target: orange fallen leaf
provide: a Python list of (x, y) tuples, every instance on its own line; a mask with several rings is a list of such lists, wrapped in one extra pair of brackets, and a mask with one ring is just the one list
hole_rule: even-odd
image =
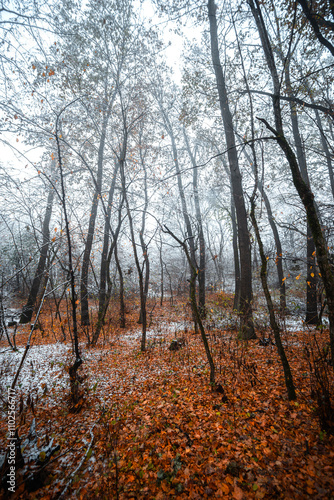
[(242, 500), (244, 496), (243, 491), (236, 485), (235, 485), (233, 493), (233, 498), (237, 500)]

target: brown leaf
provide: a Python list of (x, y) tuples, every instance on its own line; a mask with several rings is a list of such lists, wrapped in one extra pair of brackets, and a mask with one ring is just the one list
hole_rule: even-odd
[(233, 498), (236, 500), (242, 500), (244, 496), (244, 494), (242, 490), (236, 485), (235, 485), (233, 493)]

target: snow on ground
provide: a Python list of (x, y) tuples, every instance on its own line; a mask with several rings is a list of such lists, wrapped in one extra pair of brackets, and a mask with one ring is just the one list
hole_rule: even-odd
[[(146, 332), (146, 338), (148, 342), (152, 342), (156, 339), (168, 338), (172, 335), (176, 336), (181, 335), (187, 329), (192, 328), (192, 323), (185, 321), (172, 321), (170, 322), (163, 322), (151, 328), (148, 328)], [(122, 341), (124, 340), (130, 344), (137, 340), (141, 340), (142, 332), (140, 328), (136, 330), (128, 333), (121, 336)]]
[[(137, 391), (140, 384), (168, 372), (169, 367), (148, 362), (144, 372), (135, 363), (126, 365), (119, 363), (117, 353), (126, 349), (130, 352), (135, 348), (140, 353), (141, 328), (139, 327), (134, 330), (120, 335), (114, 339), (104, 349), (87, 349), (85, 345), (81, 345), (84, 371), (88, 368), (87, 388), (95, 392), (98, 397), (102, 399), (113, 394), (123, 394), (131, 389), (129, 385), (136, 385)], [(66, 369), (71, 363), (73, 359), (71, 344), (54, 343), (46, 345), (32, 345), (22, 368), (16, 387), (17, 394), (39, 396), (47, 396), (55, 403), (69, 392), (69, 377)], [(162, 322), (153, 326), (147, 330), (147, 348), (167, 349), (172, 337), (181, 337), (186, 330), (192, 328), (191, 322), (183, 321), (176, 321), (172, 322)], [(24, 348), (22, 347), (16, 352), (4, 347), (0, 353), (0, 374), (1, 378), (0, 395), (6, 392), (11, 385), (23, 355)], [(287, 317), (282, 325), (282, 330), (288, 332), (306, 330), (313, 331), (298, 317)], [(256, 315), (255, 322), (268, 326), (268, 317), (260, 313)], [(222, 329), (226, 328), (226, 318), (220, 318), (215, 326)], [(116, 361), (108, 365), (109, 355)], [(99, 365), (105, 367), (99, 370)], [(95, 367), (91, 371), (89, 367)]]
[[(140, 391), (143, 383), (148, 381), (154, 383), (156, 377), (166, 374), (166, 376), (170, 374), (170, 367), (161, 363), (157, 364), (153, 359), (151, 363), (148, 357), (145, 367), (140, 363), (136, 364), (135, 361), (130, 364), (123, 365), (117, 361), (117, 354), (122, 349), (127, 349), (130, 353), (134, 348), (138, 350), (138, 356), (140, 356), (140, 344), (142, 333), (140, 328), (121, 335), (111, 343), (109, 350), (87, 350), (82, 357), (87, 360), (94, 360), (95, 363), (103, 363), (105, 357), (109, 358), (109, 353), (113, 351), (113, 357), (116, 361), (114, 365), (108, 365), (108, 376), (106, 376), (105, 370), (97, 370), (90, 376), (89, 383), (90, 389), (94, 388), (97, 396), (103, 401), (107, 403), (111, 399), (113, 394), (122, 395)], [(181, 321), (179, 322), (163, 322), (147, 330), (146, 334), (147, 352), (149, 352), (151, 348), (158, 347), (164, 350), (168, 348), (173, 337), (180, 337), (185, 330), (191, 326), (191, 323)]]
[[(72, 362), (72, 350), (70, 345), (61, 343), (55, 343), (46, 345), (32, 345), (29, 350), (20, 373), (16, 386), (17, 394), (40, 396), (47, 395), (54, 401), (64, 396), (64, 392), (69, 392), (69, 378), (66, 369)], [(89, 374), (88, 387), (99, 393), (122, 393), (125, 388), (124, 382), (128, 383), (128, 379), (138, 383), (152, 376), (152, 370), (148, 369), (146, 374), (142, 373), (139, 374), (136, 366), (128, 366), (125, 374), (124, 367), (117, 365), (109, 367), (110, 376), (106, 377), (103, 371), (99, 377), (99, 370), (94, 371), (94, 374)], [(140, 348), (141, 330), (140, 328), (119, 336), (116, 342), (112, 342), (109, 349), (87, 349), (85, 345), (80, 346), (84, 363), (95, 366), (103, 362), (113, 349), (115, 355), (119, 349), (125, 346), (130, 349), (136, 347)], [(25, 349), (21, 346), (18, 351), (14, 352), (9, 348), (3, 348), (0, 352), (0, 371), (1, 377), (0, 394), (6, 392), (11, 385), (16, 373)], [(167, 348), (169, 339), (182, 333), (191, 324), (184, 322), (172, 322), (170, 323), (162, 323), (147, 330), (147, 347), (154, 346), (157, 342)], [(162, 367), (154, 367), (154, 374), (158, 375), (162, 371)]]
[[(63, 391), (66, 386), (67, 381), (64, 375), (64, 363), (72, 348), (68, 345), (58, 343), (45, 345), (32, 345), (29, 350), (18, 379), (16, 386), (17, 392), (25, 394), (32, 393), (40, 396), (56, 389), (56, 392)], [(10, 348), (4, 349), (0, 352), (1, 389), (4, 391), (11, 385), (20, 363), (25, 349), (20, 346), (19, 350), (14, 352)]]

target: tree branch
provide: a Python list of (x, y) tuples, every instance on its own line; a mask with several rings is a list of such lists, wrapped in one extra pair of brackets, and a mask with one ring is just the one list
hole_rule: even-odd
[[(293, 102), (307, 108), (314, 109), (321, 111), (326, 114), (334, 118), (334, 109), (330, 107), (326, 107), (321, 105), (309, 103), (303, 100), (293, 96), (285, 96), (279, 95), (279, 99), (284, 101)], [(272, 98), (275, 97), (273, 93), (263, 91), (255, 90), (250, 90), (248, 91), (255, 94), (267, 96)], [(246, 90), (244, 91), (240, 91), (240, 94), (244, 95), (244, 94), (248, 93)]]

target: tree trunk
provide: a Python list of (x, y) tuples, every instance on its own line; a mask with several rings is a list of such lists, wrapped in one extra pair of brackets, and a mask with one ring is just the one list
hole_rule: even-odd
[[(144, 171), (144, 200), (145, 198), (144, 207), (142, 213), (142, 224), (139, 236), (144, 259), (145, 276), (144, 285), (144, 289), (145, 309), (146, 305), (149, 287), (150, 269), (150, 263), (148, 255), (148, 248), (145, 242), (144, 238), (146, 219), (148, 204), (147, 176), (147, 172), (145, 162), (145, 156), (143, 150), (144, 147), (142, 143), (142, 135), (140, 132), (139, 142), (141, 165)], [(141, 307), (139, 322), (137, 323), (142, 324), (143, 318), (143, 312)]]
[[(282, 247), (279, 234), (269, 199), (264, 189), (263, 184), (258, 177), (257, 182), (257, 186), (262, 197), (265, 205), (268, 217), (269, 224), (271, 228), (274, 238), (276, 249), (276, 256), (275, 261), (277, 268), (277, 274), (280, 293), (280, 309), (283, 314), (286, 309), (286, 290), (285, 281), (283, 281), (284, 276), (283, 269), (283, 264)], [(255, 174), (255, 166), (250, 157), (245, 150), (244, 152), (252, 168)]]
[[(251, 129), (251, 140), (249, 144), (252, 151), (253, 162), (246, 150), (243, 151), (253, 171), (256, 181), (255, 189), (258, 188), (262, 196), (267, 210), (268, 218), (274, 237), (276, 249), (276, 255), (275, 262), (277, 267), (278, 281), (280, 293), (280, 309), (282, 313), (285, 313), (286, 307), (286, 291), (283, 270), (283, 263), (282, 248), (280, 239), (276, 224), (273, 216), (271, 206), (268, 198), (264, 190), (263, 185), (258, 176), (258, 165), (255, 144), (254, 110), (252, 95), (248, 82), (246, 70), (244, 64), (243, 56), (239, 39), (238, 34), (233, 21), (240, 56), (244, 79), (249, 99), (250, 107)], [(254, 198), (255, 193), (253, 195)]]
[(247, 222), (247, 216), (242, 186), (241, 176), (236, 148), (232, 116), (229, 106), (226, 87), (225, 80), (220, 60), (218, 42), (216, 12), (216, 6), (213, 0), (208, 0), (208, 15), (210, 23), (210, 32), (212, 61), (214, 68), (221, 112), (224, 128), (227, 148), (234, 202), (237, 216), (239, 249), (240, 257), (240, 304), (239, 309), (241, 313), (240, 337), (246, 340), (255, 337), (252, 313), (252, 285), (251, 252), (250, 240)]
[(315, 259), (316, 251), (311, 230), (309, 224), (307, 224), (307, 272), (306, 283), (307, 289), (306, 320), (305, 318), (307, 324), (315, 325), (319, 325), (318, 304), (317, 288), (318, 278), (318, 274), (316, 270), (316, 257)]
[(121, 328), (125, 328), (126, 324), (125, 315), (125, 311), (124, 290), (124, 279), (122, 270), (121, 265), (119, 261), (118, 255), (117, 244), (115, 245), (115, 249), (114, 251), (116, 264), (119, 276), (120, 290), (119, 290), (120, 312), (120, 326)]
[(66, 197), (62, 161), (58, 130), (59, 115), (58, 114), (56, 125), (56, 138), (61, 185), (61, 202), (63, 207), (67, 240), (68, 262), (68, 271), (70, 280), (71, 300), (71, 307), (74, 351), (75, 359), (73, 364), (69, 368), (71, 395), (74, 408), (76, 410), (79, 403), (80, 395), (79, 389), (80, 379), (78, 375), (78, 370), (82, 363), (82, 359), (80, 354), (78, 337), (77, 322), (77, 306), (74, 268), (72, 254), (72, 245), (70, 231), (69, 221), (67, 213)]
[(289, 400), (296, 400), (296, 394), (290, 366), (281, 340), (280, 330), (275, 317), (274, 309), (270, 293), (267, 282), (267, 260), (264, 252), (263, 245), (260, 234), (255, 215), (255, 200), (254, 202), (255, 192), (251, 200), (251, 218), (255, 232), (256, 238), (258, 243), (261, 260), (261, 280), (266, 300), (269, 313), (271, 327), (273, 331), (277, 350), (280, 357), (284, 373), (285, 381), (288, 393)]
[(102, 316), (105, 307), (106, 295), (107, 281), (108, 267), (110, 262), (108, 258), (108, 251), (110, 239), (110, 229), (111, 210), (113, 202), (114, 193), (116, 181), (118, 166), (118, 162), (116, 162), (113, 174), (111, 185), (109, 190), (107, 212), (105, 215), (104, 238), (101, 259), (100, 275), (99, 298), (99, 303), (98, 322)]
[(273, 134), (275, 138), (285, 155), (289, 164), (294, 185), (305, 208), (308, 222), (316, 249), (316, 255), (320, 271), (326, 294), (329, 312), (330, 332), (330, 341), (332, 357), (334, 356), (334, 278), (332, 273), (327, 251), (327, 246), (326, 241), (323, 235), (316, 208), (314, 201), (314, 196), (301, 174), (296, 156), (286, 139), (283, 132), (281, 112), (279, 99), (280, 95), (280, 86), (276, 66), (268, 36), (259, 5), (258, 0), (256, 0), (256, 9), (253, 0), (247, 0), (250, 6), (257, 25), (266, 59), (272, 78), (274, 86), (273, 106), (274, 112), (276, 130), (264, 119), (260, 119)]
[[(317, 274), (315, 271), (316, 266), (315, 251), (315, 246), (309, 224), (307, 224), (307, 246), (306, 250), (307, 256), (306, 296), (306, 323), (316, 325), (318, 324), (317, 278)], [(291, 100), (289, 104), (294, 141), (297, 155), (297, 159), (302, 178), (310, 190), (310, 183), (308, 174), (306, 158), (300, 133), (297, 113), (295, 105)], [(289, 60), (285, 60), (285, 79), (288, 95), (293, 98), (293, 96), (290, 74), (290, 64)]]
[(197, 306), (196, 295), (196, 283), (197, 269), (192, 263), (191, 256), (188, 251), (187, 244), (183, 241), (179, 240), (172, 231), (170, 231), (165, 225), (166, 232), (169, 234), (180, 244), (184, 251), (191, 270), (190, 289), (190, 296), (191, 306), (193, 310), (193, 315), (195, 323), (195, 329), (199, 327), (200, 332), (201, 336), (205, 349), (207, 357), (208, 362), (210, 367), (210, 383), (213, 390), (215, 387), (215, 367), (210, 348), (208, 341), (201, 318), (199, 310)]
[(159, 251), (160, 271), (160, 306), (164, 305), (163, 304), (164, 296), (164, 270), (163, 268), (164, 266), (162, 254), (162, 243), (161, 232), (160, 234), (160, 244)]
[[(316, 108), (314, 111), (317, 125), (319, 130), (321, 142), (324, 154), (325, 154), (326, 158), (327, 167), (330, 181), (331, 191), (334, 199), (334, 174), (332, 160), (332, 156), (329, 149), (328, 142), (325, 135), (320, 116), (319, 112)], [(311, 89), (306, 80), (304, 84), (308, 92), (312, 104), (315, 104)]]
[[(44, 272), (49, 248), (50, 242), (50, 232), (49, 227), (52, 213), (52, 209), (55, 191), (50, 183), (47, 202), (42, 229), (42, 234), (43, 238), (38, 265), (34, 277), (26, 305), (25, 305), (21, 314), (20, 321), (21, 324), (25, 324), (30, 322), (33, 314), (34, 308), (40, 287)], [(54, 169), (54, 164), (52, 167), (52, 172)]]
[(185, 194), (183, 186), (181, 172), (178, 159), (178, 153), (175, 138), (171, 124), (167, 115), (165, 111), (159, 102), (167, 132), (171, 140), (172, 145), (173, 157), (174, 164), (177, 177), (178, 188), (181, 202), (182, 212), (183, 218), (185, 223), (187, 238), (192, 262), (196, 267), (195, 246), (194, 237), (188, 212)]
[(139, 282), (140, 296), (142, 328), (141, 349), (142, 352), (146, 350), (146, 338), (147, 322), (146, 299), (145, 291), (144, 278), (141, 265), (140, 265), (135, 238), (133, 225), (133, 221), (130, 209), (125, 181), (125, 157), (127, 149), (127, 130), (125, 127), (124, 132), (124, 137), (123, 146), (120, 159), (120, 169), (122, 190), (126, 208), (130, 229), (131, 238), (132, 246), (134, 254), (135, 262), (138, 274)]
[(199, 260), (198, 273), (197, 277), (199, 286), (199, 311), (202, 318), (205, 318), (206, 314), (206, 308), (205, 304), (206, 300), (206, 292), (205, 288), (206, 284), (205, 273), (206, 262), (205, 243), (200, 205), (198, 189), (198, 168), (196, 167), (196, 163), (195, 158), (191, 150), (185, 127), (183, 127), (183, 132), (185, 140), (186, 146), (193, 168), (193, 186), (194, 200), (197, 224), (198, 224), (199, 253)]
[(88, 291), (88, 276), (90, 259), (95, 229), (95, 224), (97, 216), (98, 205), (101, 194), (103, 168), (104, 152), (106, 136), (106, 131), (111, 110), (110, 103), (107, 110), (105, 104), (103, 112), (104, 114), (98, 153), (97, 172), (94, 193), (91, 208), (88, 228), (88, 232), (82, 261), (81, 280), (80, 290), (81, 310), (81, 324), (87, 326), (90, 322), (89, 316)]
[[(307, 0), (297, 0), (301, 7), (302, 7), (303, 11), (311, 26), (315, 35), (321, 44), (327, 48), (331, 53), (334, 57), (334, 47), (332, 43), (322, 35), (319, 25), (321, 20), (321, 16), (318, 16), (317, 8), (316, 4), (312, 9), (312, 1), (311, 4), (311, 8), (310, 8)], [(326, 28), (330, 27), (333, 31), (332, 23), (326, 25), (326, 21), (323, 20)], [(314, 8), (316, 10), (311, 10)]]
[[(182, 180), (181, 172), (178, 159), (178, 153), (176, 145), (175, 137), (173, 131), (170, 121), (167, 115), (160, 102), (159, 104), (163, 117), (166, 129), (169, 136), (171, 140), (172, 145), (173, 157), (174, 164), (177, 175), (178, 190), (181, 201), (182, 213), (185, 225), (187, 238), (187, 242), (190, 250), (190, 256), (192, 261), (192, 265), (198, 269), (196, 258), (195, 245), (194, 236), (187, 207), (186, 199), (184, 190)], [(194, 322), (196, 326), (196, 319), (194, 316)], [(189, 292), (190, 294), (190, 287)]]
[(106, 266), (107, 291), (104, 297), (103, 308), (99, 309), (98, 319), (93, 336), (91, 343), (93, 347), (97, 343), (102, 327), (104, 323), (105, 317), (109, 304), (111, 296), (112, 289), (112, 285), (110, 277), (110, 264), (111, 260), (118, 238), (122, 223), (122, 209), (124, 198), (122, 198), (118, 210), (118, 224), (114, 233), (109, 225), (109, 230), (111, 231), (113, 239), (109, 251)]
[(240, 265), (238, 243), (238, 229), (237, 224), (235, 207), (234, 202), (233, 195), (231, 192), (231, 211), (232, 233), (232, 240), (233, 250), (234, 264), (235, 286), (234, 300), (233, 304), (233, 308), (236, 312), (240, 310)]

